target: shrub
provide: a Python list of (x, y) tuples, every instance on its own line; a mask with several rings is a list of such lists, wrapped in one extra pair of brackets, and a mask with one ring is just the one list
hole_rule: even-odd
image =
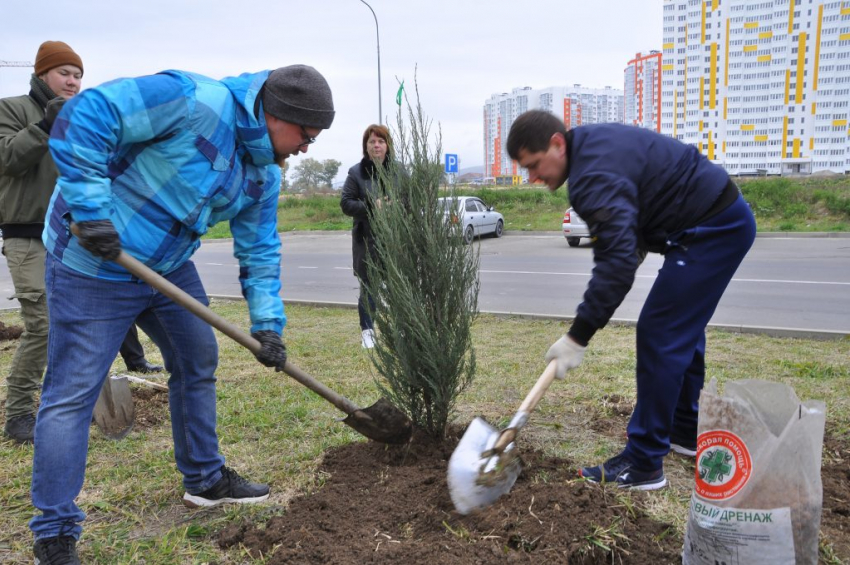
[(390, 203), (371, 207), (370, 220), (376, 243), (378, 261), (367, 260), (369, 280), (366, 286), (378, 307), (372, 312), (377, 334), (376, 346), (372, 351), (372, 360), (380, 377), (377, 385), (393, 403), (407, 413), (415, 425), (436, 437), (443, 437), (458, 396), (472, 381), (476, 367), (471, 330), (477, 313), (478, 279), (478, 252), (472, 245), (464, 245), (460, 225), (448, 222), (439, 201), (442, 172), (439, 135), (434, 148), (430, 147), (430, 123), (423, 115), (417, 92), (416, 110), (407, 105), (409, 125), (405, 125), (400, 108), (393, 140), (397, 162), (378, 172)]

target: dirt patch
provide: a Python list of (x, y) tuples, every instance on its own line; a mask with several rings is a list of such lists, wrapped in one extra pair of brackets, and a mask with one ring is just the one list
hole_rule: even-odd
[(19, 339), (23, 332), (23, 328), (16, 326), (7, 326), (2, 322), (0, 322), (0, 341), (8, 341), (15, 340)]
[(167, 422), (170, 416), (169, 411), (168, 396), (167, 392), (144, 387), (132, 387), (132, 394), (135, 410), (135, 421), (133, 427), (134, 430), (143, 430), (152, 428), (163, 422)]
[(631, 417), (634, 407), (634, 403), (619, 395), (603, 395), (601, 406), (593, 412), (588, 424), (591, 429), (601, 435), (614, 439), (625, 441), (626, 437), (626, 428)]
[[(635, 505), (615, 489), (603, 488), (575, 479), (576, 465), (569, 461), (545, 457), (535, 452), (524, 452), (525, 468), (512, 491), (483, 513), (466, 517), (455, 513), (446, 486), (447, 462), (457, 442), (457, 436), (439, 444), (417, 434), (408, 447), (390, 447), (371, 442), (346, 445), (327, 452), (319, 474), (323, 481), (317, 491), (292, 499), (286, 513), (261, 524), (247, 523), (229, 526), (217, 535), (220, 547), (244, 546), (254, 557), (265, 556), (269, 565), (289, 563), (325, 564), (397, 563), (433, 565), (495, 563), (654, 564), (681, 563), (682, 537), (673, 526), (657, 522), (639, 509), (642, 493), (632, 493)], [(823, 469), (824, 502), (821, 536), (839, 562), (850, 557), (850, 440), (827, 436)], [(609, 430), (617, 429), (623, 414), (616, 414)]]
[(822, 541), (831, 546), (834, 553), (843, 563), (850, 563), (850, 438), (839, 438), (834, 435), (826, 435), (824, 442), (824, 456), (821, 475), (823, 483), (823, 506), (820, 533)]
[(430, 565), (466, 563), (562, 562), (585, 564), (606, 563), (679, 563), (682, 541), (673, 527), (654, 521), (632, 506), (621, 503), (616, 490), (603, 489), (576, 479), (575, 465), (565, 460), (546, 458), (538, 453), (524, 452), (525, 469), (511, 492), (484, 512), (463, 518), (454, 511), (446, 486), (447, 461), (457, 443), (456, 437), (440, 444), (418, 435), (408, 447), (396, 448), (373, 443), (350, 444), (329, 451), (319, 472), (327, 480), (316, 492), (291, 500), (287, 513), (256, 527), (250, 523), (228, 527), (218, 535), (221, 548), (243, 545), (255, 556), (270, 556), (268, 564), (299, 563), (359, 564), (364, 563), (426, 563)]

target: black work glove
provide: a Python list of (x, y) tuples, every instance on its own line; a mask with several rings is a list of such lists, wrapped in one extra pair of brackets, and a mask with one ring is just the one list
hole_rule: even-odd
[(62, 108), (66, 100), (60, 97), (57, 97), (47, 102), (45, 109), (45, 114), (43, 119), (38, 124), (45, 132), (49, 134), (55, 120)]
[(268, 367), (275, 367), (281, 369), (285, 365), (287, 357), (286, 350), (282, 337), (272, 330), (261, 330), (250, 334), (253, 338), (260, 342), (261, 349), (255, 356), (259, 362)]
[(118, 234), (110, 220), (94, 220), (92, 221), (84, 221), (76, 223), (77, 230), (76, 234), (82, 247), (96, 256), (101, 257), (108, 261), (113, 261), (117, 258), (121, 251), (121, 242)]

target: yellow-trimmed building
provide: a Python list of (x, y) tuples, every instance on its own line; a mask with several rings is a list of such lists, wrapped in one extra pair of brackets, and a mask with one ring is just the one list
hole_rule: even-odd
[(711, 160), (725, 167), (730, 174), (787, 174), (826, 171), (850, 173), (850, 14), (850, 0), (664, 0), (662, 87), (662, 132), (694, 145)]

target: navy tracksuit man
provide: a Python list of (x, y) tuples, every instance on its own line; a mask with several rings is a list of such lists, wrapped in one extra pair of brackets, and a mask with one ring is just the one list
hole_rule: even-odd
[(605, 326), (633, 284), (635, 273), (647, 251), (664, 254), (664, 263), (647, 298), (637, 323), (637, 402), (627, 429), (628, 439), (624, 452), (600, 465), (581, 469), (581, 475), (596, 482), (617, 482), (621, 486), (649, 490), (666, 486), (662, 460), (672, 448), (683, 454), (695, 456), (699, 394), (704, 384), (705, 329), (722, 295), (755, 238), (756, 226), (752, 213), (726, 172), (706, 159), (696, 148), (649, 130), (616, 124), (602, 124), (579, 127), (567, 132), (558, 118), (546, 112), (530, 111), (516, 119), (508, 138), (508, 153), (529, 171), (530, 181), (542, 180), (553, 190), (567, 180), (571, 205), (587, 222), (592, 235), (595, 268), (570, 330), (549, 349), (546, 361), (558, 360), (557, 377), (580, 364), (586, 346), (596, 331)]

